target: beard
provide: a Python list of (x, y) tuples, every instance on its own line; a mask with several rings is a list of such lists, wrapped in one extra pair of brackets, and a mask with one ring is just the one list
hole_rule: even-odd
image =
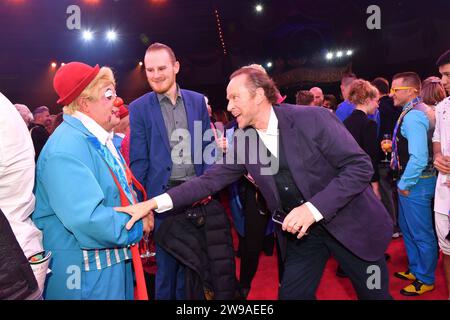
[(154, 92), (160, 94), (164, 94), (168, 92), (171, 88), (174, 85), (175, 81), (170, 82), (170, 81), (157, 82), (157, 83), (149, 81), (150, 86)]

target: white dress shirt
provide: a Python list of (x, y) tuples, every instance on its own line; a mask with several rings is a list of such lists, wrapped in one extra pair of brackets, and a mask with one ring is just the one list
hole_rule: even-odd
[(120, 138), (124, 139), (126, 135), (122, 133), (116, 133), (114, 134), (120, 137)]
[(108, 132), (103, 128), (95, 121), (91, 118), (83, 113), (76, 110), (72, 116), (77, 119), (81, 121), (84, 127), (93, 135), (98, 139), (101, 144), (105, 145), (112, 154), (119, 164), (125, 175), (125, 169), (122, 162), (118, 152), (113, 143), (112, 139), (114, 135), (114, 132)]
[[(263, 142), (266, 147), (274, 156), (278, 157), (279, 134), (278, 125), (278, 120), (274, 111), (272, 107), (269, 119), (268, 128), (265, 130), (256, 130), (260, 138)], [(155, 212), (161, 213), (169, 210), (173, 208), (173, 204), (172, 200), (168, 194), (166, 193), (161, 195), (154, 198), (158, 208)], [(323, 216), (312, 203), (306, 201), (306, 205), (314, 217), (317, 222), (323, 219)]]
[(35, 198), (33, 191), (35, 176), (35, 153), (31, 136), (24, 121), (14, 106), (4, 95), (0, 93), (0, 208), (9, 222), (18, 242), (27, 258), (43, 251), (42, 238), (42, 232), (35, 226), (30, 217), (34, 210), (35, 206)]

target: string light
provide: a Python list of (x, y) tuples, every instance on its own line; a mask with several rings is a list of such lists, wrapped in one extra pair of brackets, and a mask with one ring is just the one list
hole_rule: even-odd
[(326, 60), (330, 61), (334, 59), (344, 59), (344, 56), (349, 57), (350, 57), (353, 55), (354, 51), (352, 49), (348, 49), (346, 50), (339, 50), (335, 52), (330, 51), (326, 53), (325, 57), (326, 59)]
[(224, 55), (227, 55), (227, 51), (226, 47), (222, 30), (220, 18), (219, 13), (217, 9), (215, 9), (214, 12), (216, 18), (216, 22), (219, 38), (223, 51)]
[(106, 37), (108, 41), (115, 41), (117, 38), (117, 33), (113, 30), (111, 30), (106, 33)]
[(83, 31), (82, 36), (85, 41), (90, 41), (92, 40), (94, 36), (92, 31), (88, 30), (84, 30), (86, 31)]

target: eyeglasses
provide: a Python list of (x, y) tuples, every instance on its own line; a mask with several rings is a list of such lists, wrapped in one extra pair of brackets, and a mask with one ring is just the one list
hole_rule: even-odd
[(418, 90), (413, 87), (407, 86), (401, 86), (399, 87), (391, 88), (390, 92), (391, 94), (395, 94), (398, 90), (403, 90), (414, 89), (412, 90), (416, 91)]

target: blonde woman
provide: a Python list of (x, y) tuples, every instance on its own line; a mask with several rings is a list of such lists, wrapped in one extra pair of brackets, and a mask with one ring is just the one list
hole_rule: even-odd
[(356, 107), (351, 114), (344, 122), (344, 124), (362, 149), (370, 156), (374, 172), (371, 181), (372, 188), (376, 196), (381, 199), (379, 187), (378, 154), (378, 150), (379, 146), (377, 140), (377, 125), (375, 121), (368, 118), (368, 115), (373, 115), (378, 110), (379, 91), (367, 81), (361, 79), (357, 79), (351, 85), (349, 91), (348, 100)]

